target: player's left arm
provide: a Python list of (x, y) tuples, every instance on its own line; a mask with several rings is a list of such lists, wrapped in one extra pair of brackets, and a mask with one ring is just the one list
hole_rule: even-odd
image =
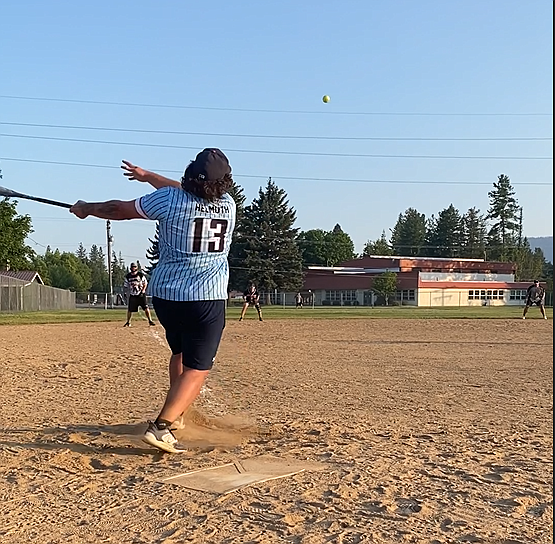
[(101, 219), (116, 220), (140, 219), (145, 218), (136, 210), (135, 200), (129, 201), (112, 200), (103, 202), (92, 202), (78, 201), (71, 207), (69, 211), (81, 219), (84, 219), (89, 216), (93, 216)]

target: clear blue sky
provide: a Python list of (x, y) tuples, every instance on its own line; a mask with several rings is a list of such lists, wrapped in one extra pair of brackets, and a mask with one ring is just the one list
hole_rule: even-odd
[[(297, 212), (297, 228), (331, 230), (337, 222), (353, 239), (356, 251), (394, 226), (400, 213), (411, 207), (430, 217), (452, 204), (462, 213), (475, 206), (485, 213), (489, 206), (488, 193), (501, 173), (509, 176), (524, 211), (525, 236), (550, 236), (553, 232), (552, 138), (553, 134), (553, 2), (549, 0), (355, 0), (331, 1), (295, 0), (183, 2), (101, 1), (92, 3), (20, 1), (0, 4), (0, 166), (4, 176), (0, 184), (17, 191), (72, 203), (77, 200), (135, 199), (148, 190), (145, 185), (127, 182), (119, 168), (122, 158), (179, 179), (186, 165), (203, 147), (220, 147), (228, 156), (249, 204), (270, 176), (285, 192)], [(34, 231), (29, 244), (40, 254), (48, 244), (63, 251), (75, 251), (79, 243), (106, 245), (105, 221), (90, 218), (82, 222), (63, 209), (19, 200), (18, 211), (32, 216)], [(154, 223), (139, 220), (113, 223), (114, 248), (127, 262), (138, 259), (146, 263), (145, 251), (154, 232)], [(321, 101), (325, 93), (332, 98), (327, 105)]]

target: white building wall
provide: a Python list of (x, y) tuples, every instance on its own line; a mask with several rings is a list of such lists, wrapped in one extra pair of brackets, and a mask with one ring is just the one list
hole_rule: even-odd
[(453, 306), (460, 307), (464, 307), (482, 306), (486, 305), (491, 306), (522, 306), (525, 302), (521, 300), (510, 300), (510, 289), (503, 289), (503, 299), (475, 299), (469, 300), (469, 289), (433, 289), (420, 287), (417, 292), (417, 306), (422, 307)]
[(461, 282), (465, 281), (470, 282), (497, 282), (495, 281), (504, 282), (514, 282), (514, 274), (496, 274), (474, 273), (449, 273), (419, 272), (419, 278), (421, 282)]

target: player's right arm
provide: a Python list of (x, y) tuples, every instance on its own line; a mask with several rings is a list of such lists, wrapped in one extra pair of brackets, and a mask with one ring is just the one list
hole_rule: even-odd
[(120, 167), (125, 170), (124, 174), (130, 181), (134, 180), (148, 183), (157, 189), (168, 186), (181, 188), (181, 183), (175, 180), (170, 179), (151, 171), (146, 170), (125, 160), (122, 160), (123, 165)]

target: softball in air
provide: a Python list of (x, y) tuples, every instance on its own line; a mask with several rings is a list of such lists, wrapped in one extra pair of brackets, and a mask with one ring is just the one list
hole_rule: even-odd
[(324, 95), (322, 99), (324, 103), (327, 103), (331, 101), (330, 96), (326, 95)]

